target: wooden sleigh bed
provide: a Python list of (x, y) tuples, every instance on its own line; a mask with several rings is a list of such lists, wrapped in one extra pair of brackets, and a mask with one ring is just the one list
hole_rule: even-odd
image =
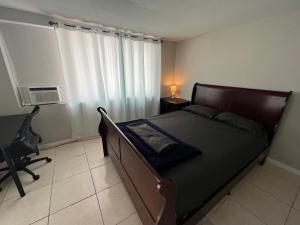
[[(183, 218), (178, 218), (175, 207), (176, 203), (176, 183), (169, 179), (163, 177), (155, 171), (140, 152), (107, 115), (105, 109), (99, 107), (98, 110), (101, 114), (102, 118), (99, 126), (99, 132), (102, 137), (104, 152), (105, 156), (109, 155), (123, 181), (128, 192), (144, 225), (174, 225), (178, 224), (191, 225), (197, 224), (223, 197), (229, 193), (232, 189), (247, 173), (252, 167), (258, 163), (263, 163), (269, 152), (269, 148), (267, 148), (253, 160), (242, 168), (227, 182), (221, 185), (217, 191), (208, 199), (196, 209), (189, 213), (189, 215)], [(222, 111), (232, 112), (252, 119), (262, 124), (269, 131), (269, 142), (270, 144), (278, 128), (279, 122), (286, 105), (291, 92), (283, 92), (241, 88), (211, 85), (195, 83), (192, 94), (192, 104), (195, 105), (199, 104), (216, 108)]]

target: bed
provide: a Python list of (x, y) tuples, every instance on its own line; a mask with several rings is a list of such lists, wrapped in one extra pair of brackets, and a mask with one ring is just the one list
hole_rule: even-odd
[(189, 224), (194, 225), (229, 192), (252, 167), (258, 162), (263, 163), (269, 152), (269, 147), (276, 132), (283, 112), (291, 92), (281, 92), (211, 85), (195, 83), (192, 93), (192, 104), (209, 106), (224, 112), (231, 112), (254, 120), (265, 126), (266, 135), (255, 136), (235, 127), (185, 111), (178, 111), (150, 118), (149, 121), (179, 139), (201, 150), (201, 155), (162, 172), (157, 172), (149, 163), (137, 148), (108, 116), (103, 108), (97, 108), (102, 115), (98, 131), (102, 137), (104, 151), (104, 155), (109, 155), (124, 183), (142, 221), (146, 225), (162, 225)]

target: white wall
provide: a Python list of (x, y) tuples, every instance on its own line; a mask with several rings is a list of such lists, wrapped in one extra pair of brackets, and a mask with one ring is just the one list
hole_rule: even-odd
[(161, 50), (162, 48), (161, 59), (161, 96), (164, 97), (169, 96), (171, 95), (169, 86), (172, 85), (174, 81), (175, 64), (176, 52), (176, 43), (174, 42), (165, 41), (162, 43)]
[(20, 109), (16, 100), (15, 99), (15, 94), (12, 86), (10, 80), (6, 67), (3, 57), (0, 50), (0, 107), (0, 116), (3, 115), (18, 113)]
[(12, 59), (18, 80), (20, 85), (43, 85), (47, 84), (60, 85), (64, 85), (62, 66), (58, 49), (55, 32), (53, 28), (34, 27), (34, 26), (5, 23), (0, 23), (0, 29), (2, 30), (10, 56)]
[[(0, 7), (0, 27), (4, 34), (11, 57), (14, 62), (17, 78), (21, 85), (55, 84), (59, 85), (63, 83), (62, 67), (59, 60), (59, 56), (56, 42), (53, 30), (39, 27), (40, 26), (48, 26), (50, 27), (48, 23), (51, 17), (4, 7)], [(39, 114), (33, 121), (33, 128), (43, 136), (43, 143), (53, 142), (71, 138), (71, 129), (68, 111), (66, 105), (50, 105), (48, 106), (42, 106)], [(25, 108), (20, 108), (17, 103), (17, 100), (15, 95), (1, 54), (0, 55), (0, 115), (8, 115), (31, 111), (31, 107)], [(3, 21), (15, 22), (20, 24), (11, 24), (3, 23)], [(34, 25), (35, 27), (27, 25), (26, 24)]]
[(184, 41), (178, 43), (176, 49), (176, 63), (175, 80), (181, 87), (182, 97), (190, 99), (193, 83), (198, 82), (213, 84), (255, 88), (288, 91), (293, 90), (294, 94), (290, 101), (286, 112), (283, 118), (281, 126), (272, 146), (271, 157), (295, 168), (300, 169), (300, 71), (300, 11), (296, 12), (269, 18), (225, 29)]
[[(19, 85), (23, 86), (36, 85), (64, 85), (62, 68), (55, 34), (52, 28), (45, 28), (33, 26), (0, 22), (0, 28), (4, 36), (7, 48), (13, 63)], [(43, 138), (44, 143), (53, 142), (71, 138), (71, 129), (68, 112), (66, 105), (50, 105), (48, 106), (41, 106), (41, 110), (37, 117), (33, 119), (33, 127)], [(1, 115), (14, 114), (22, 113), (25, 109), (26, 113), (31, 110), (31, 106), (26, 109), (18, 107), (16, 96), (15, 96), (1, 54), (0, 63), (1, 76), (0, 103), (1, 107), (0, 112)]]

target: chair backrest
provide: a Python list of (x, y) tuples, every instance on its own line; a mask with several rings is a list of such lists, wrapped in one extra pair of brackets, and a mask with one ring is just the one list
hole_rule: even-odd
[[(10, 153), (11, 157), (16, 158), (28, 154), (28, 152), (34, 152), (36, 148), (36, 146), (35, 146), (30, 143), (33, 139), (35, 135), (32, 130), (31, 125), (32, 118), (39, 113), (40, 108), (39, 106), (35, 106), (31, 113), (26, 116), (22, 124), (17, 133), (16, 139), (13, 142), (8, 148)], [(0, 153), (0, 162), (2, 162), (5, 160), (3, 155), (1, 151)], [(20, 148), (20, 144), (22, 144), (22, 148)]]
[(31, 113), (26, 117), (21, 127), (18, 132), (18, 138), (32, 138), (30, 137), (34, 134), (31, 133), (31, 122), (33, 117), (39, 113), (40, 108), (39, 106), (35, 106)]

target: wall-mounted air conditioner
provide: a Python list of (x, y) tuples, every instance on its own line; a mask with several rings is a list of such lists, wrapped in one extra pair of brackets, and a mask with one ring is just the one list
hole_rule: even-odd
[(33, 86), (31, 87), (18, 87), (18, 90), (21, 102), (23, 106), (33, 105), (54, 104), (61, 104), (65, 103), (65, 97), (64, 90), (62, 87), (56, 86)]

